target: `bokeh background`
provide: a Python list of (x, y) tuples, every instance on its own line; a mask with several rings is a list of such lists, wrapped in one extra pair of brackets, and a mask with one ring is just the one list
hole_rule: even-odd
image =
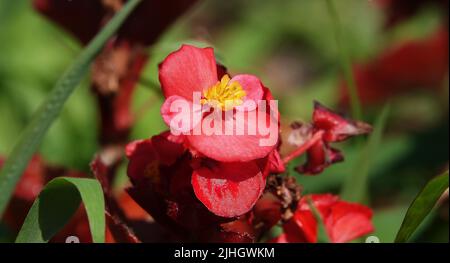
[[(391, 106), (385, 130), (376, 150), (372, 152), (368, 186), (370, 195), (367, 201), (374, 210), (375, 235), (383, 242), (392, 242), (410, 203), (427, 181), (448, 168), (448, 17), (444, 7), (448, 1), (402, 1), (396, 13), (387, 10), (389, 1), (340, 0), (336, 2), (341, 21), (343, 41), (349, 52), (354, 65), (364, 113), (364, 121), (373, 123), (387, 104)], [(133, 109), (139, 117), (133, 128), (130, 140), (150, 137), (166, 129), (159, 113), (162, 99), (158, 85), (157, 66), (168, 53), (174, 51), (182, 43), (214, 47), (221, 62), (226, 65), (231, 73), (244, 72), (257, 75), (271, 89), (278, 100), (283, 120), (283, 132), (289, 132), (289, 122), (297, 120), (310, 121), (314, 99), (331, 108), (349, 114), (335, 34), (335, 24), (323, 0), (230, 0), (226, 1), (212, 0), (199, 3), (173, 25), (148, 51), (150, 58), (134, 96)], [(33, 113), (48, 93), (57, 79), (80, 51), (81, 47), (73, 37), (34, 11), (30, 1), (22, 0), (11, 1), (3, 0), (0, 4), (0, 155), (6, 156)], [(97, 142), (98, 114), (87, 78), (69, 100), (60, 116), (48, 133), (40, 149), (40, 154), (49, 163), (88, 172), (90, 162), (99, 147)], [(339, 192), (348, 177), (358, 172), (360, 149), (357, 142), (351, 141), (341, 145), (346, 158), (345, 162), (334, 165), (318, 176), (298, 176), (298, 182), (303, 185), (304, 193)], [(415, 241), (448, 242), (448, 195), (441, 200), (443, 205), (429, 216), (414, 237)], [(400, 79), (389, 83), (378, 81), (376, 70), (367, 70), (383, 58), (382, 68), (387, 67), (394, 77), (402, 75)], [(119, 189), (126, 180), (124, 164), (116, 183)], [(5, 226), (0, 226), (0, 240), (7, 241), (8, 230)], [(391, 55), (401, 49), (403, 53)]]

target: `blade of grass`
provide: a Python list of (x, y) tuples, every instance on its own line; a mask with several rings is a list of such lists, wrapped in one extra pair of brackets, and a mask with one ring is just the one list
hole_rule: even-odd
[(320, 213), (316, 207), (315, 206), (311, 198), (309, 197), (307, 200), (310, 208), (317, 222), (317, 228), (318, 226), (317, 233), (317, 242), (320, 243), (330, 243), (330, 240), (327, 233), (324, 222)]
[(333, 24), (333, 30), (335, 37), (336, 42), (338, 49), (340, 62), (343, 73), (347, 83), (348, 91), (350, 98), (351, 107), (352, 113), (352, 118), (359, 120), (363, 120), (363, 115), (361, 105), (352, 70), (350, 56), (347, 48), (343, 40), (342, 33), (341, 25), (339, 15), (333, 0), (326, 0), (327, 8)]
[(31, 121), (22, 134), (19, 140), (15, 145), (0, 173), (0, 217), (2, 216), (8, 202), (15, 187), (28, 163), (32, 156), (36, 151), (48, 129), (58, 116), (67, 99), (88, 71), (89, 66), (109, 38), (111, 38), (132, 11), (142, 0), (130, 0), (111, 20), (95, 38), (90, 43), (61, 77), (47, 98), (33, 116)]
[(395, 242), (398, 243), (402, 243), (407, 242), (410, 238), (434, 207), (441, 196), (449, 186), (449, 173), (448, 171), (430, 180), (427, 184), (417, 196), (414, 200), (410, 206), (407, 211), (404, 219), (396, 237)]
[(102, 188), (100, 184), (97, 180), (84, 178), (73, 178), (61, 177), (54, 179), (47, 184), (33, 204), (16, 239), (16, 243), (46, 243), (66, 225), (76, 212), (80, 205), (82, 200), (86, 210), (93, 242), (98, 243), (105, 243), (105, 206)]
[(375, 123), (373, 132), (370, 136), (365, 147), (361, 150), (362, 152), (351, 174), (347, 178), (344, 183), (341, 194), (342, 199), (355, 202), (363, 203), (367, 203), (367, 199), (368, 181), (372, 163), (374, 157), (377, 153), (379, 144), (380, 145), (385, 126), (390, 110), (390, 105), (388, 104), (382, 110)]

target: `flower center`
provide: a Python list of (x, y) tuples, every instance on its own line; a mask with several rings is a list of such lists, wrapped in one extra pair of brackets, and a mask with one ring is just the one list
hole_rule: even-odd
[(246, 92), (245, 92), (240, 84), (236, 81), (230, 82), (230, 78), (226, 73), (220, 81), (213, 86), (209, 88), (203, 92), (203, 97), (200, 101), (202, 105), (204, 104), (208, 104), (217, 108), (220, 108), (224, 111), (228, 110), (233, 109), (233, 107), (241, 105), (243, 102), (242, 98), (246, 96)]

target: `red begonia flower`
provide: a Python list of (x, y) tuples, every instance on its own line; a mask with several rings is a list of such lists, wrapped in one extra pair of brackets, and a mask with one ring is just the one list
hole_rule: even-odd
[[(242, 224), (216, 215), (231, 217), (247, 212), (257, 200), (264, 186), (261, 172), (256, 164), (252, 164), (254, 171), (259, 173), (258, 177), (250, 178), (242, 183), (237, 182), (243, 178), (237, 178), (235, 182), (228, 179), (222, 180), (223, 185), (219, 185), (217, 180), (213, 178), (210, 183), (214, 185), (218, 191), (214, 193), (201, 192), (208, 189), (203, 185), (195, 186), (200, 181), (208, 185), (210, 178), (199, 178), (209, 174), (203, 163), (215, 164), (221, 173), (233, 172), (237, 165), (220, 163), (210, 159), (201, 159), (195, 158), (183, 147), (183, 139), (166, 132), (148, 140), (144, 140), (130, 143), (125, 150), (130, 161), (128, 169), (128, 173), (133, 185), (128, 191), (131, 197), (158, 222), (172, 231), (184, 240), (188, 240), (194, 236), (204, 241), (226, 241), (239, 240), (244, 242), (253, 240), (247, 230), (241, 229)], [(246, 195), (255, 187), (258, 192), (252, 195), (243, 211), (240, 200), (246, 200)], [(212, 213), (207, 209), (206, 200), (218, 206), (211, 209)], [(239, 194), (233, 199), (226, 199), (227, 194)], [(201, 202), (196, 198), (196, 193), (203, 196)], [(224, 196), (216, 196), (220, 192), (224, 193)]]
[[(180, 199), (177, 203), (177, 211), (181, 211), (184, 202), (195, 203), (192, 197), (200, 200), (206, 208), (214, 214), (223, 217), (235, 217), (246, 213), (252, 208), (261, 195), (265, 187), (265, 178), (270, 173), (278, 173), (285, 169), (276, 150), (264, 158), (248, 162), (225, 163), (202, 157), (194, 157), (185, 147), (185, 136), (173, 136), (169, 131), (164, 133), (147, 140), (136, 141), (129, 144), (126, 148), (126, 153), (130, 161), (128, 167), (128, 175), (135, 186), (149, 185), (154, 193), (164, 199), (168, 195), (172, 194), (174, 198), (184, 192), (186, 196), (192, 194), (189, 200), (183, 195), (184, 200)], [(167, 218), (167, 208), (157, 206), (160, 208), (151, 208), (152, 214), (165, 214), (161, 218)], [(177, 214), (176, 219), (185, 216)], [(200, 209), (201, 214), (206, 212)]]
[(351, 136), (361, 135), (371, 131), (371, 127), (369, 125), (362, 122), (355, 121), (345, 118), (329, 109), (317, 102), (314, 103), (313, 122), (313, 126), (315, 130), (324, 130), (323, 140), (327, 142), (339, 142), (345, 140)]
[(174, 101), (181, 101), (192, 108), (194, 91), (202, 95), (200, 109), (205, 105), (214, 106), (224, 111), (244, 111), (244, 124), (233, 123), (233, 135), (225, 135), (226, 123), (222, 128), (223, 134), (206, 134), (202, 131), (199, 135), (194, 132), (186, 133), (202, 124), (201, 120), (209, 117), (221, 119), (224, 123), (236, 122), (234, 113), (232, 118), (224, 118), (222, 114), (216, 114), (212, 113), (208, 115), (202, 114), (199, 119), (193, 117), (192, 113), (184, 113), (182, 120), (190, 124), (180, 131), (186, 134), (187, 144), (192, 151), (212, 159), (223, 162), (246, 162), (265, 157), (273, 150), (275, 145), (260, 145), (260, 140), (268, 137), (268, 135), (262, 135), (258, 132), (254, 134), (237, 135), (237, 126), (256, 122), (258, 117), (266, 120), (266, 124), (270, 122), (270, 134), (278, 134), (278, 124), (273, 116), (270, 116), (268, 110), (264, 112), (256, 108), (241, 108), (241, 104), (245, 105), (246, 100), (257, 103), (271, 97), (270, 92), (265, 88), (257, 77), (250, 75), (238, 75), (230, 79), (226, 74), (219, 79), (218, 68), (212, 48), (199, 48), (187, 45), (183, 45), (180, 49), (172, 53), (159, 65), (159, 77), (166, 100), (161, 109), (162, 116), (166, 124), (174, 128), (171, 122), (176, 114), (170, 111)]
[[(347, 139), (350, 137), (369, 133), (372, 129), (370, 125), (362, 122), (355, 121), (345, 118), (329, 109), (316, 102), (315, 101), (314, 108), (312, 126), (303, 126), (302, 129), (310, 129), (311, 131), (306, 133), (307, 135), (314, 134), (314, 136), (305, 139), (303, 143), (298, 148), (302, 150), (298, 152), (294, 152), (294, 157), (306, 151), (307, 151), (307, 162), (303, 165), (296, 167), (296, 171), (303, 174), (317, 174), (321, 172), (330, 165), (337, 162), (343, 161), (344, 157), (340, 151), (331, 147), (329, 143), (339, 142)], [(284, 159), (290, 161), (292, 156), (288, 156)]]
[(339, 200), (339, 197), (329, 194), (304, 196), (300, 201), (293, 217), (283, 224), (284, 233), (272, 241), (281, 243), (290, 242), (298, 243), (301, 242), (315, 243), (318, 239), (318, 226), (317, 221), (309, 205), (308, 200), (310, 198), (313, 204), (319, 212), (322, 218), (328, 238), (334, 243), (341, 243), (348, 242), (371, 232), (374, 230), (371, 220), (372, 216), (372, 211), (368, 208), (364, 206)]

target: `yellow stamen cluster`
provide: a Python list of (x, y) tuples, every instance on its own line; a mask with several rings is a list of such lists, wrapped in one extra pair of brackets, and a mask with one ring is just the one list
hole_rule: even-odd
[(230, 82), (230, 78), (226, 73), (222, 78), (220, 82), (218, 82), (213, 86), (203, 92), (203, 97), (201, 100), (201, 104), (208, 104), (221, 109), (225, 111), (233, 109), (233, 107), (241, 105), (246, 94), (241, 85), (236, 81)]

